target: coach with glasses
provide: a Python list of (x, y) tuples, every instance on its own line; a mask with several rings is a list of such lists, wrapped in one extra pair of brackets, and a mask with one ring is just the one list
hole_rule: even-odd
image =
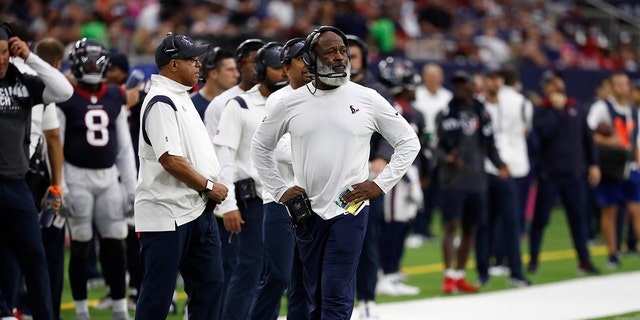
[(140, 168), (138, 185), (136, 190), (135, 217), (136, 230), (139, 234), (141, 258), (143, 267), (143, 278), (136, 313), (136, 319), (166, 319), (176, 283), (176, 274), (179, 270), (185, 282), (185, 290), (189, 299), (188, 310), (190, 319), (216, 319), (220, 309), (223, 277), (220, 240), (217, 226), (212, 213), (214, 206), (226, 198), (227, 188), (216, 182), (220, 167), (203, 123), (187, 92), (198, 81), (201, 64), (198, 57), (206, 51), (207, 46), (197, 46), (186, 36), (169, 34), (156, 48), (155, 59), (160, 74), (151, 76), (151, 88), (143, 103), (139, 147)]

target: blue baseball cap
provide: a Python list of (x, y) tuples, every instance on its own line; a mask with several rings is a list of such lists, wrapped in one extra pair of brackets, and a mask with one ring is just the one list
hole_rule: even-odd
[(208, 45), (196, 45), (192, 39), (184, 35), (174, 35), (170, 31), (160, 44), (156, 47), (155, 54), (155, 61), (158, 68), (159, 68), (167, 64), (174, 59), (183, 59), (197, 57), (202, 55), (207, 51)]

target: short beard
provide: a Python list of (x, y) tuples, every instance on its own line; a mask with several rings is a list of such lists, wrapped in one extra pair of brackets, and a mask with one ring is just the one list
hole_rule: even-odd
[(326, 65), (318, 59), (317, 64), (317, 71), (316, 78), (323, 83), (329, 86), (336, 87), (341, 86), (347, 83), (350, 79), (350, 62), (347, 62), (345, 70), (346, 76), (344, 77), (330, 78), (328, 77), (318, 76), (318, 74), (331, 74), (336, 72), (332, 68)]

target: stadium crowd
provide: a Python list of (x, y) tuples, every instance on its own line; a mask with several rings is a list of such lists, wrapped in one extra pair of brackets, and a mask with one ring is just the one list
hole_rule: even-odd
[[(612, 269), (620, 268), (622, 250), (634, 251), (640, 228), (640, 140), (638, 111), (640, 92), (625, 73), (637, 71), (637, 49), (628, 34), (609, 40), (597, 25), (581, 16), (581, 4), (574, 1), (278, 1), (34, 1), (12, 2), (4, 7), (0, 34), (1, 125), (16, 134), (0, 139), (1, 147), (12, 155), (0, 161), (0, 216), (25, 216), (10, 221), (33, 237), (24, 248), (1, 236), (0, 316), (59, 320), (64, 234), (70, 236), (68, 271), (77, 319), (90, 319), (86, 288), (92, 277), (103, 276), (110, 293), (98, 306), (113, 309), (113, 319), (129, 319), (128, 310), (137, 311), (136, 319), (162, 318), (176, 311), (176, 273), (181, 273), (189, 300), (185, 319), (275, 319), (286, 291), (290, 319), (348, 319), (355, 304), (362, 319), (376, 319), (376, 295), (413, 296), (421, 290), (407, 284), (399, 266), (405, 247), (417, 247), (435, 236), (430, 223), (437, 207), (442, 216), (443, 293), (477, 292), (490, 283), (490, 276), (509, 273), (508, 287), (531, 286), (527, 273), (546, 272), (538, 258), (550, 212), (560, 199), (567, 215), (579, 274), (598, 275), (600, 264)], [(562, 69), (609, 70), (590, 103), (568, 96)], [(527, 63), (546, 69), (539, 80), (539, 96), (524, 95), (517, 67)], [(439, 62), (458, 61), (483, 65), (481, 73), (458, 70), (446, 79)], [(128, 63), (137, 56), (152, 56), (158, 71), (150, 80)], [(592, 261), (586, 245), (600, 233), (608, 249), (607, 261)], [(475, 254), (478, 282), (467, 282), (467, 262)], [(526, 239), (532, 261), (522, 266), (520, 239)], [(25, 253), (46, 262), (35, 268), (26, 263)], [(631, 232), (624, 247), (620, 235), (626, 222)], [(102, 274), (94, 274), (96, 247)], [(44, 219), (46, 210), (57, 212), (51, 222)], [(10, 199), (31, 199), (15, 206)], [(31, 150), (22, 146), (30, 136)], [(63, 59), (69, 70), (61, 72)]]
[(157, 42), (169, 31), (190, 35), (196, 39), (216, 39), (215, 43), (232, 44), (227, 49), (231, 50), (244, 39), (253, 37), (282, 42), (294, 37), (308, 35), (316, 25), (333, 25), (368, 42), (371, 46), (371, 55), (407, 55), (410, 59), (431, 60), (451, 60), (486, 64), (493, 69), (505, 62), (527, 63), (550, 68), (574, 68), (636, 71), (638, 67), (637, 39), (627, 32), (607, 36), (596, 20), (587, 18), (583, 13), (587, 5), (575, 0), (542, 1), (460, 0), (422, 0), (348, 1), (326, 0), (321, 1), (281, 0), (262, 1), (254, 0), (166, 0), (43, 1), (10, 1), (2, 7), (4, 15), (17, 18), (28, 24), (36, 40), (46, 37), (54, 37), (66, 45), (85, 37), (97, 39), (108, 48), (113, 48), (131, 55), (151, 55)]

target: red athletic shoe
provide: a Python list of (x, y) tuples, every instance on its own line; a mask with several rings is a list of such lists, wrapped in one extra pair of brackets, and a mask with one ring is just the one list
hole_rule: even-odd
[(454, 293), (457, 292), (458, 288), (456, 284), (456, 280), (450, 277), (445, 277), (444, 282), (442, 286), (441, 291), (446, 294), (450, 293)]
[(474, 293), (478, 291), (478, 289), (477, 287), (473, 285), (468, 283), (465, 278), (461, 278), (456, 281), (456, 285), (459, 290), (463, 292), (472, 293)]

